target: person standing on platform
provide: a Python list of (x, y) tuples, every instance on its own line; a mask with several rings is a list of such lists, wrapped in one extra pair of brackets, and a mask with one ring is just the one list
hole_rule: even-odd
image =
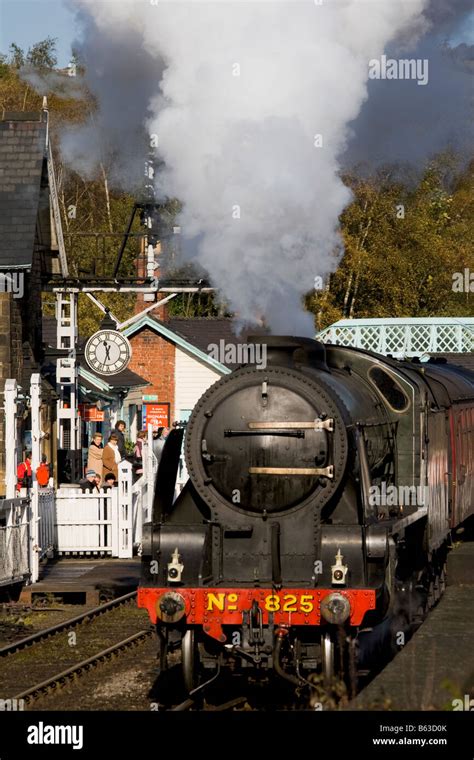
[(158, 463), (159, 463), (165, 443), (170, 431), (170, 428), (166, 427), (160, 427), (155, 431), (153, 431), (153, 439), (152, 443), (153, 451)]
[(30, 451), (26, 451), (24, 461), (19, 464), (17, 468), (17, 491), (19, 491), (23, 488), (31, 489), (32, 481), (31, 452)]
[(135, 475), (140, 476), (143, 472), (143, 459), (147, 444), (147, 435), (146, 431), (139, 431), (137, 435), (137, 440), (134, 449), (134, 455), (133, 470)]
[(116, 485), (116, 482), (114, 474), (109, 472), (105, 477), (103, 487), (106, 490)]
[(125, 436), (126, 424), (123, 420), (119, 420), (116, 424), (112, 434), (116, 436), (118, 441), (118, 447), (122, 460), (126, 455)]
[(86, 470), (85, 478), (81, 479), (78, 484), (83, 492), (88, 491), (92, 493), (100, 490), (100, 479), (94, 470), (90, 469)]
[(103, 463), (102, 459), (103, 455), (103, 445), (102, 443), (103, 437), (101, 433), (96, 432), (93, 436), (91, 445), (89, 447), (88, 451), (87, 470), (94, 470), (102, 479)]
[(112, 433), (107, 444), (104, 449), (102, 458), (103, 466), (102, 474), (103, 480), (109, 472), (114, 474), (116, 480), (118, 480), (118, 465), (122, 459), (118, 445), (119, 443), (117, 435)]
[(44, 454), (41, 460), (41, 464), (37, 467), (36, 472), (36, 479), (40, 487), (44, 488), (48, 486), (50, 477), (50, 467), (47, 462), (47, 458)]

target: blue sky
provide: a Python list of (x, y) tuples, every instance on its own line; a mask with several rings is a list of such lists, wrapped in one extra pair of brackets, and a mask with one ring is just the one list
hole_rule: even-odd
[[(71, 44), (76, 34), (73, 14), (69, 8), (67, 0), (0, 0), (0, 52), (7, 53), (12, 41), (27, 50), (31, 45), (49, 36), (58, 37), (57, 48), (59, 66), (63, 67), (69, 64), (71, 52)], [(470, 17), (452, 37), (451, 42), (455, 44), (462, 42), (474, 43), (474, 11)]]
[(63, 0), (0, 0), (0, 51), (7, 54), (10, 43), (14, 42), (24, 49), (28, 49), (31, 45), (50, 36), (58, 38), (57, 49), (59, 66), (63, 67), (69, 64), (71, 52), (71, 43), (75, 36), (74, 16)]

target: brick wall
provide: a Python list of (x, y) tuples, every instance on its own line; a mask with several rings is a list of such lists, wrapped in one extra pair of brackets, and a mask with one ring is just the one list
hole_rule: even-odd
[(158, 402), (170, 402), (170, 417), (171, 423), (175, 418), (175, 347), (173, 343), (158, 335), (149, 328), (145, 328), (130, 338), (132, 349), (132, 358), (129, 366), (131, 370), (143, 377), (152, 384), (143, 391), (147, 394), (158, 394)]
[[(152, 305), (152, 303), (163, 299), (170, 294), (166, 293), (162, 294), (157, 294), (152, 301), (145, 301), (143, 293), (137, 293), (134, 310), (134, 314), (138, 314), (148, 307)], [(168, 304), (163, 305), (165, 306), (155, 308), (151, 312), (151, 316), (155, 317), (165, 322), (169, 320)]]
[[(145, 300), (145, 294), (138, 292), (136, 296), (134, 311), (135, 314), (139, 313), (148, 307), (152, 305), (153, 301), (161, 300), (170, 294), (156, 294), (152, 301)], [(146, 274), (146, 257), (145, 246), (143, 242), (141, 253), (136, 263), (138, 277), (144, 277)], [(163, 307), (158, 307), (151, 312), (154, 317), (156, 317), (162, 321), (169, 321), (168, 305), (166, 303)], [(155, 248), (155, 260), (158, 261), (161, 253), (161, 244), (158, 242)], [(155, 270), (155, 277), (160, 277), (160, 270), (159, 268)]]

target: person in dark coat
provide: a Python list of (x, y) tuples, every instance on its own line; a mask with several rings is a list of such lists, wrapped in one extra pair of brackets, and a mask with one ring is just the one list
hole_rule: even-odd
[(157, 431), (153, 430), (153, 437), (152, 444), (153, 452), (156, 458), (158, 463), (159, 463), (165, 443), (171, 429), (167, 427), (160, 427), (156, 430)]
[(94, 470), (88, 469), (85, 474), (85, 478), (81, 479), (78, 484), (83, 492), (90, 491), (88, 492), (100, 491), (100, 482), (101, 478)]
[(117, 437), (118, 443), (118, 448), (122, 459), (126, 457), (125, 436), (126, 424), (123, 420), (119, 420), (116, 424), (114, 430), (111, 432)]
[(105, 477), (103, 486), (104, 490), (110, 489), (110, 488), (115, 486), (116, 485), (116, 481), (115, 476), (112, 472), (109, 472)]

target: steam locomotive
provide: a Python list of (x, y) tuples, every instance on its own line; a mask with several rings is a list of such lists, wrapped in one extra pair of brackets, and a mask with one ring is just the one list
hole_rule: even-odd
[(199, 400), (188, 423), (184, 443), (189, 480), (176, 500), (173, 493), (184, 431), (175, 429), (167, 440), (159, 466), (152, 520), (145, 526), (138, 605), (146, 609), (159, 634), (162, 670), (178, 651), (185, 687), (191, 693), (226, 669), (259, 677), (283, 679), (299, 688), (314, 674), (329, 679), (343, 668), (347, 652), (354, 652), (363, 634), (375, 629), (402, 610), (414, 626), (441, 595), (445, 584), (445, 564), (452, 529), (464, 522), (474, 512), (474, 373), (441, 361), (400, 361), (350, 347), (327, 345), (304, 337), (259, 337), (267, 345), (267, 366), (245, 365), (219, 380)]

